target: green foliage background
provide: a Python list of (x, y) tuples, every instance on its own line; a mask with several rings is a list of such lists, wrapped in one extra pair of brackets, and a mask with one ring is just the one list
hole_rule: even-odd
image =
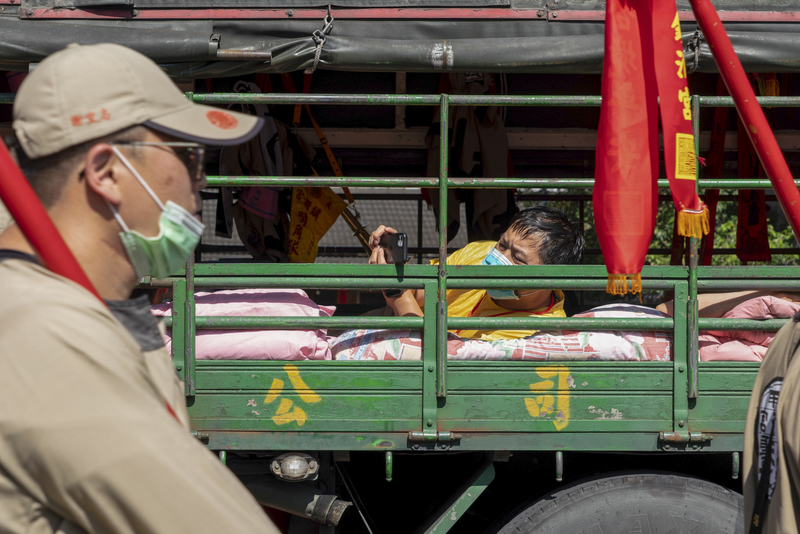
[[(718, 202), (716, 217), (715, 248), (735, 249), (738, 203), (734, 200)], [(798, 247), (791, 229), (776, 203), (768, 203), (769, 242), (771, 249)], [(675, 212), (673, 202), (660, 200), (656, 226), (650, 249), (660, 248), (671, 249)], [(521, 208), (542, 203), (559, 209), (577, 222), (580, 218), (580, 202), (572, 200), (554, 200), (523, 202), (519, 203)], [(592, 207), (592, 201), (584, 201), (584, 217), (583, 226), (586, 239), (586, 248), (600, 248), (595, 232)], [(771, 265), (800, 265), (800, 254), (775, 254), (773, 251)], [(711, 265), (742, 265), (735, 254), (714, 254)], [(670, 265), (670, 255), (651, 254), (646, 257), (646, 265)], [(551, 194), (555, 197), (559, 194), (575, 194), (580, 192), (573, 190), (521, 190), (519, 193)], [(603, 264), (603, 258), (599, 255), (585, 255), (583, 264)], [(721, 190), (721, 195), (737, 194), (735, 190)], [(669, 190), (661, 190), (660, 195), (669, 195)], [(748, 265), (765, 264), (764, 262), (749, 262)]]

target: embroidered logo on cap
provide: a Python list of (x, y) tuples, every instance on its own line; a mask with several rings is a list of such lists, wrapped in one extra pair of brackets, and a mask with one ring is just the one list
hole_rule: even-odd
[(111, 114), (104, 108), (97, 112), (88, 112), (83, 115), (74, 115), (70, 117), (71, 125), (74, 126), (81, 126), (93, 124), (103, 121), (111, 120)]
[(221, 111), (214, 110), (206, 112), (206, 117), (212, 125), (224, 130), (230, 130), (236, 128), (238, 125), (238, 120), (232, 114)]

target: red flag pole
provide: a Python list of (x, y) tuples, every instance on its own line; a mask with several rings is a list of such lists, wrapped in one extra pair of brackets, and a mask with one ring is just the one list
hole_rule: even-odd
[(82, 286), (103, 302), (96, 290), (65, 243), (36, 194), (12, 158), (5, 144), (0, 139), (0, 198), (25, 236), (43, 260), (46, 267), (53, 272), (71, 280)]
[(800, 192), (795, 185), (791, 173), (752, 88), (746, 74), (717, 13), (710, 0), (689, 0), (697, 22), (708, 43), (712, 54), (744, 125), (748, 135), (771, 182), (784, 212), (790, 223), (796, 239), (800, 240)]

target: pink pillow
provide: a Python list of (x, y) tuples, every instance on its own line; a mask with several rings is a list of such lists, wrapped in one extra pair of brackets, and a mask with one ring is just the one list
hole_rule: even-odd
[[(711, 331), (701, 333), (699, 337), (699, 349), (701, 361), (762, 361), (769, 345), (777, 333), (773, 331)], [(722, 318), (734, 318), (759, 320), (792, 317), (800, 308), (798, 304), (772, 296), (762, 296), (745, 301), (724, 314)]]
[[(735, 318), (760, 320), (792, 317), (800, 308), (798, 304), (772, 296), (762, 296), (745, 301), (724, 314), (722, 318)], [(746, 340), (752, 343), (768, 346), (775, 336), (776, 332), (772, 331), (711, 331), (706, 333), (718, 337), (725, 337)]]
[[(201, 360), (330, 360), (331, 356), (325, 329), (315, 330), (198, 330), (196, 338), (196, 359)], [(240, 289), (219, 291), (211, 293), (200, 292), (195, 294), (196, 306), (196, 316), (301, 316), (316, 317), (333, 315), (335, 308), (316, 305), (303, 290), (295, 289)], [(172, 303), (152, 306), (152, 313), (157, 316), (171, 316)], [(171, 339), (168, 334), (166, 341), (167, 349), (171, 351)]]
[(707, 334), (701, 334), (699, 337), (699, 352), (701, 361), (747, 361), (758, 362), (762, 361), (767, 350), (766, 346), (761, 345), (747, 341), (723, 336), (715, 336)]

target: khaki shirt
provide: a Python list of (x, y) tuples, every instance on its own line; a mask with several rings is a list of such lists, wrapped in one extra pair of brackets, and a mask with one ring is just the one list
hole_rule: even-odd
[[(745, 530), (750, 533), (752, 527), (761, 527), (764, 534), (797, 534), (800, 530), (800, 445), (800, 358), (793, 357), (800, 343), (800, 323), (795, 318), (781, 329), (772, 343), (761, 365), (750, 401), (744, 439), (744, 486)], [(754, 514), (759, 492), (759, 482), (763, 477), (767, 482), (766, 495), (772, 495), (768, 500), (765, 513)]]
[[(0, 262), (0, 532), (14, 534), (145, 533), (278, 533), (255, 500), (230, 471), (188, 431), (185, 399), (168, 355), (164, 347), (146, 351), (105, 306), (81, 287), (27, 260), (8, 259)], [(167, 403), (176, 415), (169, 414)]]

